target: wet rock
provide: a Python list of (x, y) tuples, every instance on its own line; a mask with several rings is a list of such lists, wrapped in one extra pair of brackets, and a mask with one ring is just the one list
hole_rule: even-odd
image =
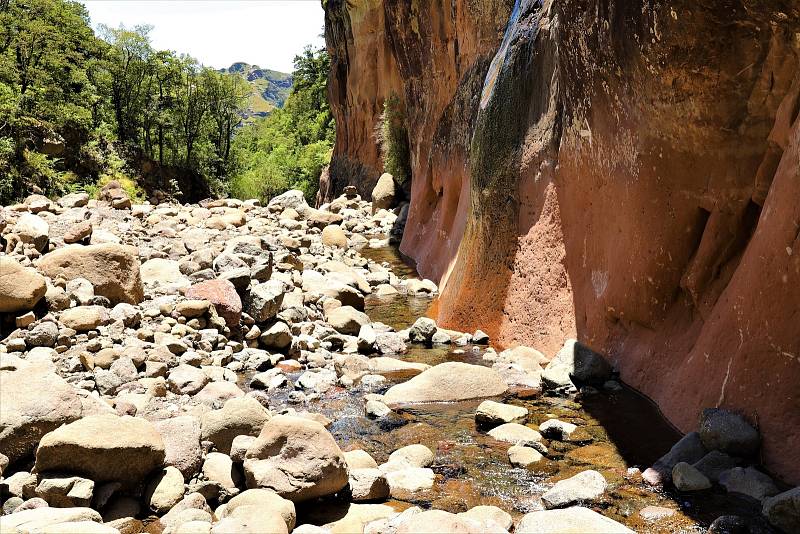
[(718, 450), (734, 456), (748, 457), (756, 453), (760, 445), (760, 437), (758, 433), (741, 415), (722, 409), (705, 409), (701, 417), (699, 435), (704, 446), (710, 450)]
[(671, 480), (671, 475), (673, 467), (680, 462), (684, 462), (693, 464), (705, 456), (707, 451), (703, 445), (697, 432), (692, 432), (687, 434), (674, 445), (667, 454), (660, 458), (652, 467), (647, 469), (643, 474), (643, 478), (651, 485), (660, 485), (665, 480)]
[(489, 368), (457, 362), (447, 362), (428, 369), (406, 382), (391, 387), (384, 396), (384, 401), (388, 406), (393, 408), (399, 405), (428, 402), (445, 402), (499, 396), (506, 392), (507, 386), (497, 372)]
[(527, 468), (538, 463), (543, 459), (543, 455), (538, 451), (531, 447), (520, 445), (513, 445), (508, 450), (509, 462), (514, 466)]
[(409, 338), (412, 342), (430, 345), (433, 337), (437, 333), (438, 328), (434, 320), (426, 317), (419, 317), (411, 327), (409, 331)]
[(274, 490), (280, 495), (296, 502), (332, 494), (339, 491), (346, 486), (348, 480), (346, 462), (343, 454), (329, 432), (320, 423), (302, 418), (281, 415), (272, 418), (264, 427), (256, 440), (248, 451), (244, 465), (248, 488), (260, 487)]
[(235, 436), (244, 435), (258, 436), (270, 418), (269, 412), (255, 399), (251, 397), (229, 399), (221, 409), (205, 413), (201, 418), (201, 440), (211, 441), (221, 453), (229, 453)]
[(392, 413), (392, 411), (387, 405), (380, 401), (374, 400), (368, 400), (365, 404), (365, 413), (368, 417), (375, 418), (379, 418), (384, 417)]
[(542, 440), (541, 434), (532, 428), (516, 423), (506, 423), (495, 428), (489, 431), (487, 434), (496, 440), (514, 444), (528, 445)]
[(488, 426), (495, 426), (507, 423), (524, 423), (528, 415), (528, 410), (523, 407), (500, 403), (488, 400), (482, 402), (475, 411), (475, 419), (478, 424)]
[(69, 281), (76, 278), (85, 278), (91, 282), (97, 295), (105, 296), (114, 304), (122, 302), (138, 305), (143, 299), (143, 289), (140, 273), (140, 266), (137, 249), (133, 247), (109, 243), (89, 246), (71, 245), (60, 248), (46, 255), (40, 260), (38, 267), (41, 272), (53, 280), (61, 278)]
[(542, 375), (542, 384), (547, 389), (555, 389), (573, 384), (577, 385), (588, 384), (602, 384), (611, 376), (611, 367), (602, 356), (575, 340), (571, 339), (566, 341), (564, 345), (546, 367)]
[(704, 490), (710, 488), (711, 484), (708, 478), (691, 465), (685, 462), (679, 462), (673, 467), (672, 474), (672, 482), (679, 491), (695, 491)]
[(676, 514), (675, 510), (668, 508), (657, 506), (647, 506), (639, 511), (639, 515), (644, 521), (653, 522), (673, 516)]
[(778, 494), (779, 490), (770, 476), (765, 474), (753, 467), (741, 468), (743, 467), (735, 467), (720, 474), (718, 483), (730, 493), (736, 493), (748, 496), (756, 500), (761, 501), (765, 498)]
[(603, 475), (596, 471), (592, 470), (587, 470), (567, 479), (559, 481), (549, 490), (542, 495), (542, 501), (546, 509), (550, 509), (563, 507), (586, 501), (592, 501), (603, 495), (608, 486), (608, 484)]
[(524, 515), (515, 528), (515, 534), (550, 534), (571, 532), (585, 534), (634, 534), (634, 531), (617, 522), (587, 508), (579, 507), (572, 507), (563, 509), (534, 512)]
[(787, 532), (800, 532), (800, 486), (789, 490), (763, 500), (762, 513), (772, 525)]
[(151, 423), (139, 418), (98, 415), (84, 418), (56, 429), (43, 437), (37, 449), (35, 467), (38, 472), (51, 471), (61, 471), (83, 475), (97, 482), (116, 481), (135, 485), (154, 470), (162, 466), (165, 456), (163, 440)]
[(549, 419), (540, 425), (539, 428), (540, 433), (545, 437), (549, 439), (555, 439), (561, 441), (568, 441), (570, 437), (577, 429), (576, 425), (555, 419)]
[(418, 280), (420, 279), (408, 279), (405, 284), (408, 294), (420, 296), (421, 295), (430, 295), (438, 293), (438, 288), (433, 281), (426, 279)]
[(753, 519), (734, 515), (725, 515), (719, 517), (712, 522), (708, 530), (708, 534), (769, 534), (771, 529), (766, 528)]
[(18, 312), (32, 309), (45, 295), (47, 288), (45, 278), (38, 273), (34, 269), (26, 268), (10, 257), (0, 256), (0, 313)]
[(712, 483), (717, 483), (722, 473), (737, 466), (741, 463), (740, 459), (730, 456), (722, 452), (714, 450), (710, 452), (692, 465), (706, 476)]

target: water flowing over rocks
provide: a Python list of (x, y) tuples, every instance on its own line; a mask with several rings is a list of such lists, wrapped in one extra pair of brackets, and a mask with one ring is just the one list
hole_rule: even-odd
[[(418, 276), (387, 243), (404, 208), (378, 209), (352, 192), (312, 209), (298, 191), (285, 194), (263, 207), (256, 201), (214, 200), (198, 205), (128, 205), (124, 198), (40, 200), (2, 210), (10, 224), (0, 234), (8, 249), (0, 263), (34, 284), (25, 289), (0, 281), (0, 302), (14, 302), (0, 311), (0, 524), (2, 532), (205, 533), (254, 532), (544, 532), (576, 530), (605, 532), (697, 530), (732, 514), (720, 502), (748, 500), (736, 510), (747, 524), (791, 531), (796, 523), (796, 496), (756, 464), (762, 445), (760, 433), (736, 412), (717, 410), (704, 414), (698, 432), (680, 439), (650, 406), (622, 385), (606, 357), (570, 339), (559, 350), (520, 345), (501, 351), (489, 329), (451, 330), (425, 314), (434, 309), (439, 286)], [(14, 241), (17, 218), (34, 210), (50, 227), (45, 247)], [(672, 488), (675, 465), (687, 465), (711, 481), (709, 489), (690, 492)], [(68, 227), (90, 220), (93, 232), (71, 244), (62, 238)], [(335, 225), (347, 241), (326, 245), (322, 232)], [(664, 492), (645, 484), (655, 472)], [(406, 194), (396, 183), (395, 204)]]

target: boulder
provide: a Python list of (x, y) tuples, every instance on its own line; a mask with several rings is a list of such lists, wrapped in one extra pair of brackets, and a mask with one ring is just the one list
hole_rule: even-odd
[(58, 204), (65, 208), (72, 208), (83, 207), (87, 205), (90, 198), (88, 194), (84, 192), (80, 192), (78, 193), (71, 193), (66, 195), (62, 197), (58, 200)]
[(590, 384), (601, 384), (610, 378), (612, 368), (602, 356), (575, 340), (571, 339), (566, 341), (564, 345), (546, 367), (542, 375), (542, 384), (547, 389), (555, 389), (573, 384), (577, 385)]
[(144, 284), (156, 286), (167, 286), (174, 289), (191, 285), (189, 281), (181, 272), (179, 261), (159, 258), (153, 258), (142, 264), (140, 271), (141, 277)]
[(37, 472), (52, 471), (61, 471), (85, 476), (97, 482), (117, 481), (127, 485), (134, 485), (145, 479), (148, 474), (163, 466), (165, 455), (163, 440), (152, 424), (144, 419), (126, 416), (120, 417), (113, 415), (98, 415), (87, 417), (58, 428), (42, 437), (37, 450), (35, 468)]
[(279, 280), (271, 280), (252, 287), (246, 302), (245, 311), (258, 323), (263, 323), (275, 317), (280, 310), (286, 290), (285, 284)]
[(707, 477), (712, 483), (717, 483), (721, 474), (735, 467), (739, 466), (741, 460), (719, 451), (711, 451), (692, 465)]
[(0, 313), (13, 313), (30, 310), (43, 298), (47, 290), (46, 279), (33, 269), (24, 267), (10, 257), (0, 255)]
[(20, 216), (15, 225), (12, 232), (17, 235), (22, 242), (31, 244), (40, 252), (44, 252), (49, 244), (49, 226), (47, 222), (36, 214), (25, 213)]
[(339, 225), (329, 225), (322, 230), (321, 239), (323, 244), (330, 247), (347, 248), (348, 246), (348, 240), (346, 234)]
[(227, 400), (222, 409), (206, 412), (201, 419), (201, 440), (212, 441), (219, 451), (227, 454), (230, 453), (231, 445), (235, 437), (242, 435), (258, 436), (270, 418), (269, 412), (253, 397), (244, 397)]
[(430, 468), (414, 467), (409, 467), (385, 473), (386, 480), (390, 488), (390, 493), (392, 497), (400, 499), (406, 499), (414, 494), (432, 489), (435, 481), (435, 474)]
[(381, 175), (372, 191), (372, 213), (374, 214), (381, 209), (389, 210), (394, 207), (397, 199), (396, 185), (393, 176), (387, 172)]
[(335, 329), (341, 333), (354, 336), (358, 334), (362, 326), (372, 323), (365, 313), (361, 312), (350, 306), (342, 306), (329, 311), (326, 315), (325, 320)]
[(81, 221), (70, 226), (64, 234), (63, 237), (64, 244), (73, 244), (81, 242), (92, 237), (93, 229), (93, 224), (89, 221)]
[(228, 327), (232, 329), (238, 327), (241, 319), (242, 309), (242, 301), (234, 286), (230, 281), (221, 279), (215, 279), (202, 282), (193, 285), (187, 289), (185, 296), (190, 299), (200, 299), (208, 301), (214, 305), (217, 312), (225, 321)]
[(750, 425), (741, 415), (722, 409), (705, 409), (701, 416), (699, 435), (704, 447), (709, 450), (718, 450), (734, 456), (749, 457), (756, 453), (760, 445), (760, 437), (757, 430)]
[(426, 344), (430, 345), (433, 337), (437, 332), (438, 328), (434, 320), (426, 317), (419, 317), (409, 330), (409, 338), (412, 342)]
[(391, 387), (384, 396), (384, 402), (391, 407), (395, 407), (405, 404), (432, 402), (446, 402), (498, 396), (506, 392), (507, 386), (498, 373), (490, 368), (458, 362), (447, 362), (435, 366), (422, 372), (408, 381)]
[(85, 278), (92, 283), (96, 295), (104, 296), (114, 304), (120, 303), (139, 304), (143, 299), (143, 289), (140, 273), (140, 264), (136, 247), (110, 243), (86, 246), (76, 245), (69, 245), (58, 249), (44, 256), (38, 264), (38, 269), (51, 279), (63, 278), (68, 281), (78, 278)]
[(343, 454), (331, 435), (322, 424), (312, 420), (298, 417), (280, 415), (273, 418), (265, 424), (259, 436), (247, 452), (244, 468), (249, 488), (260, 487), (274, 490), (280, 495), (295, 502), (307, 500), (336, 493), (348, 484), (347, 465)]
[(84, 478), (73, 476), (44, 473), (39, 475), (39, 482), (35, 490), (36, 495), (46, 501), (51, 506), (60, 508), (77, 507), (88, 507), (91, 503), (94, 491), (94, 482)]
[(488, 435), (496, 440), (514, 444), (519, 444), (526, 445), (540, 442), (542, 438), (541, 434), (537, 431), (527, 426), (516, 423), (507, 423), (496, 427), (488, 432)]
[(546, 509), (559, 508), (583, 502), (592, 501), (602, 496), (608, 486), (606, 479), (599, 472), (592, 470), (587, 470), (571, 477), (557, 482), (553, 487), (542, 495), (542, 501)]
[(309, 208), (302, 191), (296, 190), (290, 190), (271, 199), (267, 206), (268, 210), (274, 213), (279, 213), (288, 208), (294, 209), (297, 213), (302, 214)]
[(503, 510), (496, 506), (484, 505), (480, 505), (472, 508), (465, 512), (457, 514), (460, 517), (469, 519), (480, 523), (483, 528), (483, 532), (501, 532), (500, 528), (509, 531), (513, 525), (513, 519), (511, 515)]
[(401, 523), (396, 530), (396, 534), (482, 534), (486, 531), (481, 523), (470, 518), (440, 510), (429, 510), (416, 514)]
[(75, 389), (55, 373), (43, 370), (37, 366), (26, 366), (14, 371), (0, 371), (0, 449), (9, 459), (13, 463), (33, 453), (37, 445), (44, 435), (62, 425), (70, 423), (80, 418), (84, 412), (80, 397)]
[(309, 227), (323, 229), (330, 225), (339, 225), (343, 220), (342, 214), (341, 215), (327, 211), (319, 210), (313, 208), (309, 208), (305, 210), (304, 216)]
[(383, 473), (376, 468), (349, 469), (349, 484), (351, 496), (353, 502), (360, 502), (386, 499), (390, 493), (390, 489), (387, 481)]
[(698, 470), (691, 465), (685, 462), (679, 462), (673, 467), (672, 474), (672, 480), (675, 487), (680, 491), (688, 492), (709, 489), (711, 486), (710, 480)]
[(86, 332), (90, 330), (94, 330), (109, 321), (110, 316), (107, 310), (100, 306), (80, 306), (63, 311), (59, 317), (60, 322), (65, 326), (77, 332)]
[(360, 469), (378, 468), (378, 466), (375, 460), (365, 451), (357, 448), (356, 450), (350, 451), (344, 453), (347, 465), (349, 470)]
[(526, 468), (537, 463), (543, 459), (542, 454), (534, 448), (522, 445), (513, 445), (508, 450), (509, 461), (513, 466)]
[(522, 517), (515, 529), (515, 534), (636, 534), (633, 530), (590, 509), (581, 507), (572, 507), (562, 509), (541, 511), (529, 513)]
[(237, 487), (242, 483), (242, 476), (239, 470), (235, 468), (232, 458), (226, 454), (215, 452), (210, 452), (206, 457), (203, 464), (202, 471), (203, 478), (222, 487), (233, 493), (238, 493)]
[(280, 350), (288, 348), (291, 344), (293, 336), (291, 330), (287, 324), (281, 321), (278, 321), (263, 332), (259, 338), (260, 343), (265, 347)]
[(770, 476), (753, 467), (741, 468), (743, 467), (735, 467), (722, 473), (719, 478), (719, 484), (726, 489), (727, 492), (745, 495), (759, 501), (763, 501), (766, 497), (770, 497), (779, 493), (779, 490)]
[(170, 370), (167, 382), (170, 390), (179, 395), (192, 395), (198, 393), (204, 386), (210, 382), (210, 377), (201, 369), (190, 365), (182, 364)]
[[(1, 517), (0, 524), (3, 534), (30, 533), (47, 533), (54, 532), (57, 525), (68, 523), (81, 523), (85, 522), (102, 523), (102, 518), (98, 512), (86, 507), (79, 507), (63, 508), (48, 507), (25, 510)], [(84, 528), (83, 532), (93, 534)], [(80, 530), (71, 532), (80, 533)]]
[(680, 462), (695, 463), (705, 456), (707, 452), (704, 447), (697, 432), (691, 432), (682, 437), (674, 446), (651, 467), (646, 470), (643, 474), (645, 481), (652, 485), (659, 485), (665, 480), (671, 480), (671, 476), (672, 470), (676, 464)]
[(184, 478), (181, 472), (175, 467), (168, 466), (154, 477), (148, 486), (144, 499), (150, 510), (160, 515), (166, 513), (182, 500), (184, 493)]
[(161, 436), (165, 446), (165, 465), (176, 467), (187, 481), (198, 472), (202, 463), (201, 432), (200, 420), (196, 417), (187, 415), (159, 421), (154, 423), (155, 428)]
[(764, 500), (762, 508), (762, 513), (772, 525), (786, 532), (800, 532), (800, 487), (799, 486)]
[(219, 515), (221, 519), (230, 518), (238, 518), (244, 516), (244, 512), (250, 512), (255, 510), (264, 515), (278, 515), (284, 522), (288, 530), (293, 530), (296, 523), (296, 514), (294, 502), (283, 498), (273, 491), (265, 489), (250, 489), (241, 493), (229, 501)]
[(528, 410), (523, 407), (500, 403), (488, 400), (482, 402), (475, 411), (475, 419), (478, 424), (488, 426), (495, 426), (507, 423), (524, 423), (528, 415)]
[(389, 457), (387, 464), (393, 464), (402, 467), (428, 467), (434, 462), (434, 454), (427, 446), (420, 444), (413, 444), (401, 448), (393, 452)]
[(554, 439), (562, 441), (568, 441), (573, 433), (577, 430), (577, 426), (573, 424), (554, 419), (550, 419), (540, 424), (539, 429), (540, 433), (545, 437), (549, 439)]

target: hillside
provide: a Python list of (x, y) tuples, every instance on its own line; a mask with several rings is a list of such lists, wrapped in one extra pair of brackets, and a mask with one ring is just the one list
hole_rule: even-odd
[(241, 75), (249, 84), (252, 89), (252, 93), (249, 105), (245, 113), (246, 120), (256, 117), (264, 117), (276, 108), (282, 107), (290, 93), (293, 82), (292, 75), (268, 69), (263, 69), (258, 66), (241, 62), (237, 62), (227, 69), (222, 69), (222, 72)]

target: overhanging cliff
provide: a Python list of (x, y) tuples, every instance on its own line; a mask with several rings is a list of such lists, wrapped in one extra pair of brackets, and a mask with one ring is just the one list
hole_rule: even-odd
[(574, 336), (608, 355), (626, 381), (655, 400), (672, 422), (685, 431), (695, 428), (701, 408), (720, 405), (741, 411), (764, 432), (764, 463), (789, 482), (800, 482), (800, 396), (796, 394), (800, 381), (800, 133), (798, 125), (798, 30), (800, 2), (740, 0), (718, 2), (579, 0), (328, 1), (326, 33), (334, 61), (331, 96), (339, 130), (331, 172), (335, 184), (353, 181), (367, 188), (381, 170), (373, 132), (384, 99), (393, 92), (401, 98), (408, 120), (412, 172), (411, 207), (401, 251), (417, 260), (420, 273), (443, 283), (437, 319), (456, 328), (484, 328), (500, 345), (529, 344), (552, 354), (565, 337)]

